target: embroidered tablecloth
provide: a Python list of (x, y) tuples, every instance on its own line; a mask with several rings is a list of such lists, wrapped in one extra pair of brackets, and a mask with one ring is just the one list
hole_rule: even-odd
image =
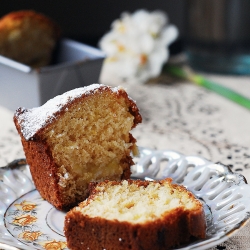
[[(178, 151), (186, 155), (199, 155), (204, 157), (213, 162), (219, 162), (231, 166), (232, 170), (241, 173), (250, 181), (250, 111), (205, 89), (184, 81), (180, 82), (174, 82), (166, 76), (163, 76), (151, 83), (143, 85), (127, 84), (122, 84), (126, 89), (131, 97), (136, 101), (140, 109), (143, 119), (143, 123), (138, 126), (132, 133), (137, 140), (139, 146), (148, 147), (156, 149), (169, 149)], [(0, 166), (4, 166), (7, 163), (15, 159), (24, 157), (20, 140), (13, 123), (13, 112), (10, 111), (0, 106)], [(249, 223), (229, 240), (212, 249), (250, 249), (250, 225)], [(208, 75), (207, 77), (217, 82), (230, 87), (250, 97), (250, 77), (231, 77)], [(117, 85), (116, 80), (102, 77), (101, 82), (111, 85)]]

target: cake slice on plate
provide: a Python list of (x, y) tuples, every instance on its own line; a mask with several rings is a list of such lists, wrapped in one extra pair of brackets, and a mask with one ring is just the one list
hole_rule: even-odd
[(90, 182), (109, 180), (120, 180), (130, 178), (130, 167), (133, 163), (131, 152), (137, 153), (136, 141), (130, 133), (130, 132), (142, 119), (136, 104), (127, 94), (123, 88), (116, 87), (112, 88), (104, 85), (94, 84), (89, 86), (72, 90), (50, 100), (42, 106), (30, 109), (19, 108), (14, 115), (14, 120), (17, 130), (20, 135), (27, 162), (29, 164), (31, 172), (35, 185), (41, 196), (60, 210), (66, 210), (76, 205), (88, 196), (88, 186)]
[(165, 250), (181, 244), (187, 243), (196, 238), (205, 238), (206, 234), (206, 222), (202, 203), (190, 192), (183, 186), (173, 184), (171, 178), (160, 181), (156, 181), (124, 180), (119, 182), (115, 181), (107, 181), (90, 185), (91, 192), (89, 198), (81, 203), (66, 214), (64, 230), (67, 241), (68, 247), (73, 250), (94, 249), (120, 250), (131, 249), (144, 249), (142, 250), (160, 249)]

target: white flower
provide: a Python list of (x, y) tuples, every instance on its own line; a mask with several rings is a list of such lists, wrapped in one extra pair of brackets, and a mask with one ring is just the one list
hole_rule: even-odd
[(139, 10), (134, 13), (135, 14), (123, 13), (120, 19), (116, 20), (112, 23), (110, 32), (104, 35), (100, 41), (99, 46), (105, 52), (107, 57), (104, 63), (105, 68), (109, 71), (109, 74), (131, 82), (138, 82), (142, 83), (153, 77), (158, 76), (161, 72), (163, 64), (168, 60), (169, 56), (168, 46), (177, 38), (178, 32), (177, 28), (173, 25), (169, 25), (168, 22), (167, 15), (161, 11), (157, 11), (149, 12), (145, 10)]

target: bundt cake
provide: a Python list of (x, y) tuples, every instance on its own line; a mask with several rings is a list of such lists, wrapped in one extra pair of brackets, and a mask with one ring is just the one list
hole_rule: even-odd
[(197, 238), (205, 238), (206, 234), (206, 222), (202, 203), (190, 192), (183, 186), (173, 184), (171, 178), (159, 181), (124, 180), (119, 182), (115, 181), (106, 181), (99, 183), (90, 184), (90, 196), (84, 201), (67, 213), (65, 219), (64, 230), (68, 247), (72, 250), (82, 250), (86, 249), (91, 250), (103, 249), (112, 250), (127, 250), (131, 249), (135, 250), (139, 249), (148, 250), (165, 250), (181, 244), (190, 242), (190, 240)]
[(66, 210), (76, 205), (88, 196), (88, 184), (94, 181), (130, 179), (130, 167), (133, 163), (131, 153), (137, 153), (136, 141), (130, 133), (130, 132), (142, 119), (136, 104), (127, 94), (123, 88), (117, 87), (112, 88), (104, 85), (94, 84), (89, 86), (75, 89), (58, 96), (50, 100), (41, 107), (29, 109), (19, 108), (14, 115), (14, 120), (17, 130), (20, 135), (27, 162), (29, 164), (34, 183), (41, 196), (60, 210)]
[(14, 60), (30, 66), (36, 68), (48, 65), (51, 60), (55, 46), (60, 36), (61, 31), (59, 26), (51, 19), (44, 15), (31, 10), (23, 10), (19, 11), (15, 11), (7, 14), (0, 19), (0, 55), (7, 57)]

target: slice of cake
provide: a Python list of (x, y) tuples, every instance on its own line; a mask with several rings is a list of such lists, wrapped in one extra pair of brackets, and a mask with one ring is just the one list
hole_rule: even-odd
[(123, 88), (112, 88), (104, 85), (94, 84), (89, 86), (72, 90), (50, 100), (41, 107), (30, 109), (19, 108), (14, 115), (14, 121), (22, 142), (27, 161), (30, 167), (31, 173), (36, 187), (42, 197), (61, 210), (67, 210), (85, 199), (88, 195), (88, 184), (94, 181), (130, 179), (130, 167), (133, 163), (131, 153), (136, 151), (136, 141), (129, 132), (141, 121), (141, 116), (136, 104), (127, 94)]
[(49, 64), (51, 60), (54, 49), (58, 40), (59, 40), (61, 31), (59, 26), (52, 20), (46, 16), (40, 13), (30, 10), (23, 10), (19, 11), (14, 11), (3, 16), (0, 20), (0, 55), (10, 58), (17, 61), (35, 68), (45, 66)]
[(91, 192), (89, 198), (81, 203), (66, 214), (64, 229), (68, 247), (73, 250), (94, 249), (120, 250), (131, 249), (141, 249), (145, 250), (160, 249), (165, 250), (181, 244), (190, 242), (190, 240), (197, 238), (205, 238), (206, 232), (206, 223), (202, 203), (190, 192), (184, 187), (179, 185), (173, 184), (171, 178), (160, 181), (142, 181), (124, 180), (119, 182), (115, 181), (107, 181), (97, 184), (90, 185)]

